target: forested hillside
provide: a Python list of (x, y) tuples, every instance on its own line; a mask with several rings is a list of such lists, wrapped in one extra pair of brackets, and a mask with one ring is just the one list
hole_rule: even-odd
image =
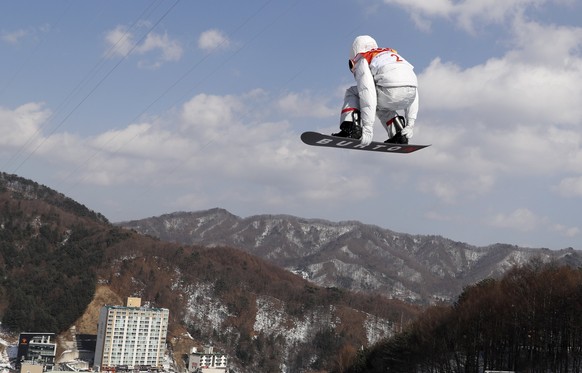
[(514, 268), (499, 280), (488, 279), (467, 288), (454, 305), (443, 305), (431, 307), (403, 332), (376, 345), (360, 355), (360, 360), (347, 371), (351, 373), (400, 372), (460, 372), (475, 373), (491, 370), (539, 373), (546, 372), (582, 372), (582, 270), (569, 267), (543, 264), (535, 261), (520, 268)]
[(0, 315), (3, 325), (15, 332), (30, 330), (60, 333), (84, 319), (82, 333), (96, 333), (95, 313), (103, 304), (95, 301), (96, 286), (113, 295), (108, 299), (124, 299), (129, 296), (140, 296), (146, 304), (170, 309), (170, 327), (168, 339), (179, 363), (190, 346), (210, 343), (228, 354), (238, 372), (279, 371), (283, 365), (290, 371), (371, 372), (481, 372), (485, 369), (531, 372), (582, 372), (582, 272), (574, 260), (568, 265), (536, 260), (509, 270), (503, 277), (486, 279), (465, 288), (455, 302), (432, 306), (421, 314), (418, 307), (370, 293), (355, 293), (335, 287), (320, 287), (260, 258), (235, 248), (219, 246), (207, 247), (165, 242), (111, 225), (104, 217), (50, 189), (12, 175), (0, 174)]
[(336, 288), (320, 287), (270, 263), (235, 248), (191, 246), (169, 243), (112, 225), (102, 216), (50, 189), (13, 175), (0, 174), (0, 315), (3, 325), (13, 332), (38, 331), (61, 333), (76, 324), (78, 333), (96, 334), (95, 315), (104, 304), (95, 301), (96, 286), (113, 295), (109, 299), (125, 299), (129, 296), (140, 296), (146, 306), (169, 308), (170, 312), (168, 340), (178, 364), (183, 366), (182, 356), (192, 347), (211, 344), (228, 355), (232, 365), (238, 372), (275, 371), (283, 364), (293, 371), (326, 370), (347, 366), (356, 355), (357, 350), (393, 333), (418, 315), (419, 308), (372, 294), (359, 294)]
[(74, 201), (35, 183), (12, 175), (0, 174), (0, 309), (3, 325), (13, 330), (38, 330), (61, 331), (69, 327), (73, 321), (81, 315), (92, 298), (96, 282), (96, 268), (100, 265), (104, 247), (112, 243), (113, 237), (103, 227), (107, 220)]

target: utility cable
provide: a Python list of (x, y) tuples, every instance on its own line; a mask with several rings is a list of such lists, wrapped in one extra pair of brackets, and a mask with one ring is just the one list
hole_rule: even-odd
[(180, 0), (176, 0), (174, 4), (168, 9), (165, 12), (149, 29), (132, 47), (97, 83), (73, 108), (58, 124), (26, 157), (13, 171), (15, 173), (27, 162), (46, 141), (50, 136), (54, 134), (83, 103), (88, 99), (119, 66), (137, 47), (147, 36), (151, 31), (158, 26), (161, 22), (171, 11), (178, 4)]

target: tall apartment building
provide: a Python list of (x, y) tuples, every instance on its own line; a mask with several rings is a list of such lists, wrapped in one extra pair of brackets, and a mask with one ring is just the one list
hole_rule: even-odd
[(161, 369), (166, 349), (166, 340), (168, 324), (169, 310), (164, 308), (149, 308), (141, 307), (141, 298), (128, 298), (127, 306), (104, 306), (100, 312), (98, 327), (94, 365), (98, 370), (110, 370), (152, 368)]

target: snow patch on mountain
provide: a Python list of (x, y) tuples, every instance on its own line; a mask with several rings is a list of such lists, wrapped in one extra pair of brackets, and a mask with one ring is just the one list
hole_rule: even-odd
[(190, 322), (195, 322), (208, 330), (217, 330), (222, 329), (224, 321), (231, 315), (225, 305), (210, 296), (213, 292), (211, 284), (199, 284), (190, 287), (187, 292), (189, 295), (187, 302), (187, 311), (185, 317), (186, 320)]

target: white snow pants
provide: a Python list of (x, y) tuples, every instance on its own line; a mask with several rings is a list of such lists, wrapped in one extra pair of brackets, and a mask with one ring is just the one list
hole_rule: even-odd
[[(418, 110), (418, 95), (417, 88), (409, 86), (397, 87), (382, 87), (376, 86), (377, 96), (377, 104), (376, 115), (390, 138), (396, 134), (392, 124), (392, 119), (398, 114), (396, 110), (404, 110), (407, 121), (407, 125), (414, 125)], [(340, 119), (340, 124), (344, 121), (352, 121), (350, 108), (360, 110), (359, 95), (358, 96), (357, 86), (352, 86), (346, 90), (342, 112)]]

